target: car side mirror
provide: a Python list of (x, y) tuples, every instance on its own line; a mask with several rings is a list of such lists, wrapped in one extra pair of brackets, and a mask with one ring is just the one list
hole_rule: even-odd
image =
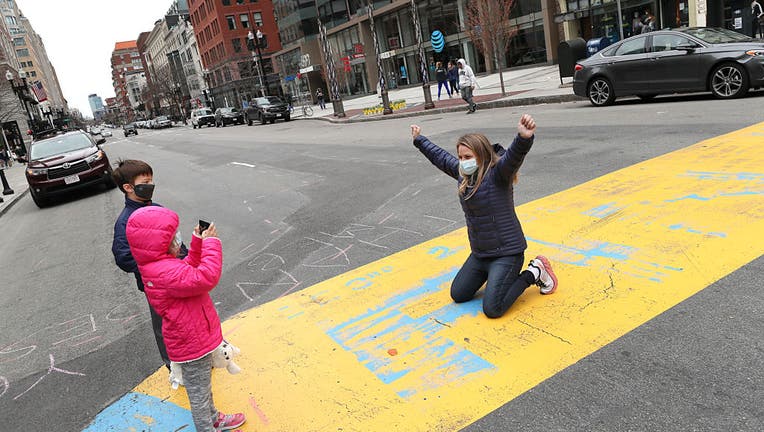
[(96, 141), (96, 144), (102, 144), (106, 142), (106, 140), (103, 136), (99, 136)]
[(690, 52), (694, 52), (696, 48), (696, 46), (692, 44), (680, 44), (676, 46), (676, 50), (684, 51), (690, 53)]

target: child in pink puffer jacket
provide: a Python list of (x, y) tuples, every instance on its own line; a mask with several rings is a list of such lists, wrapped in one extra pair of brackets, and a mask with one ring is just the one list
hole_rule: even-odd
[(214, 224), (202, 233), (197, 224), (189, 249), (188, 256), (183, 260), (176, 259), (181, 242), (178, 231), (179, 219), (176, 213), (163, 207), (151, 206), (138, 209), (130, 217), (127, 223), (126, 233), (131, 252), (138, 266), (145, 288), (145, 293), (151, 305), (162, 318), (162, 330), (169, 359), (180, 364), (195, 426), (198, 432), (210, 432), (234, 429), (245, 422), (244, 414), (225, 415), (217, 411), (212, 400), (211, 383), (212, 354), (223, 341), (220, 321), (209, 293), (218, 284), (222, 269), (222, 247)]

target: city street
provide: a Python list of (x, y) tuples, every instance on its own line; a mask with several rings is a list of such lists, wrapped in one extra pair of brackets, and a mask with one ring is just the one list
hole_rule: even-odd
[[(155, 201), (179, 213), (183, 237), (188, 240), (198, 219), (215, 221), (224, 245), (224, 274), (212, 296), (223, 320), (465, 226), (453, 181), (433, 167), (411, 143), (409, 125), (416, 122), (430, 139), (453, 153), (457, 137), (476, 130), (505, 145), (512, 142), (521, 113), (533, 114), (538, 125), (536, 141), (524, 163), (515, 192), (516, 205), (528, 203), (650, 159), (761, 122), (762, 91), (739, 100), (714, 100), (709, 95), (659, 98), (650, 104), (624, 99), (605, 109), (592, 108), (588, 101), (486, 110), (467, 116), (461, 113), (339, 125), (316, 120), (195, 130), (181, 126), (159, 131), (140, 130), (139, 135), (124, 139), (118, 129), (103, 147), (113, 164), (120, 158), (142, 159), (154, 166)], [(2, 216), (3, 231), (0, 255), (2, 333), (0, 337), (0, 422), (2, 430), (81, 431), (104, 409), (162, 367), (150, 326), (146, 297), (137, 290), (133, 277), (116, 268), (111, 252), (113, 225), (125, 202), (121, 191), (94, 188), (39, 210), (27, 194)], [(761, 256), (669, 310), (581, 360), (466, 427), (466, 431), (675, 430), (762, 430), (764, 419), (761, 361), (764, 297), (757, 283), (764, 268)], [(336, 430), (342, 430), (343, 418), (337, 418)]]

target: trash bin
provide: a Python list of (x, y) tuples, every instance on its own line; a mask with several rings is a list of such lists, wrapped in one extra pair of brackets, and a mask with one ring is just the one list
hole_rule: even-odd
[(611, 44), (610, 38), (605, 37), (599, 38), (594, 38), (587, 41), (586, 46), (587, 57), (592, 55), (603, 49)]
[(558, 59), (561, 83), (563, 77), (573, 77), (574, 75), (576, 62), (581, 59), (587, 57), (586, 41), (582, 37), (561, 42), (558, 47)]

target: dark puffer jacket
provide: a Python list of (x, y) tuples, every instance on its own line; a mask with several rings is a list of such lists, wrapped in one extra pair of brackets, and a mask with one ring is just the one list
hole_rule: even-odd
[[(518, 254), (525, 251), (527, 244), (514, 208), (512, 178), (522, 164), (533, 143), (533, 137), (525, 139), (517, 135), (507, 151), (497, 144), (493, 147), (501, 157), (496, 165), (487, 172), (480, 187), (470, 199), (459, 198), (465, 215), (471, 249), (473, 254), (479, 258), (492, 258)], [(414, 139), (414, 145), (440, 170), (460, 182), (462, 177), (459, 171), (459, 161), (455, 156), (433, 143), (422, 135)], [(471, 193), (469, 188), (466, 195)]]

